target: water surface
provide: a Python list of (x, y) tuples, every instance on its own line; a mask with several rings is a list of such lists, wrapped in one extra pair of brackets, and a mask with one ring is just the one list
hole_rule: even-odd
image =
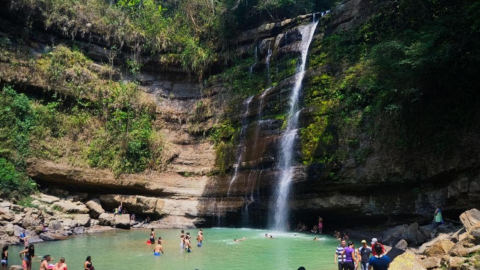
[[(180, 230), (156, 230), (156, 234), (164, 239), (164, 249), (165, 253), (158, 257), (153, 256), (153, 246), (146, 244), (149, 234), (149, 230), (119, 230), (73, 237), (66, 241), (52, 242), (46, 242), (35, 244), (37, 255), (51, 254), (57, 261), (61, 256), (65, 257), (69, 270), (82, 269), (84, 260), (88, 255), (92, 256), (95, 269), (100, 270), (162, 269), (183, 270), (237, 270), (254, 269), (267, 270), (296, 269), (300, 266), (304, 266), (308, 270), (316, 269), (325, 270), (332, 270), (336, 268), (333, 262), (333, 257), (338, 241), (328, 236), (320, 236), (321, 241), (312, 241), (314, 235), (287, 233), (272, 233), (276, 239), (268, 239), (263, 236), (272, 232), (264, 230), (246, 229), (213, 228), (204, 230), (205, 239), (203, 247), (198, 248), (195, 241), (198, 230), (188, 230), (193, 237), (194, 250), (190, 253), (180, 252)], [(19, 254), (20, 246), (9, 247), (10, 255), (10, 265), (21, 265)], [(237, 243), (233, 242), (233, 238), (241, 238), (245, 236), (247, 240)], [(32, 269), (39, 269), (39, 259), (34, 262)]]

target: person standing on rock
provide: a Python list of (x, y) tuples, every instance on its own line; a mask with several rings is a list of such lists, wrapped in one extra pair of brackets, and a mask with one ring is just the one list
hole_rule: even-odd
[(434, 229), (436, 229), (436, 228), (444, 223), (443, 220), (442, 213), (440, 207), (441, 206), (437, 206), (435, 211), (434, 214)]
[(336, 248), (335, 257), (334, 261), (336, 265), (338, 262), (338, 270), (342, 270), (347, 268), (344, 268), (345, 259), (344, 250), (346, 246), (346, 241), (344, 240), (342, 240), (340, 245)]
[(373, 249), (373, 250), (377, 255), (372, 256), (369, 260), (369, 264), (368, 269), (371, 270), (373, 267), (373, 270), (388, 270), (389, 266), (390, 266), (391, 260), (388, 256), (382, 254), (385, 252), (381, 250), (384, 248), (380, 245), (382, 244), (376, 243)]
[(2, 249), (1, 262), (2, 270), (6, 270), (8, 267), (8, 245), (4, 245)]
[[(22, 260), (22, 265), (24, 270), (31, 270), (32, 262), (32, 261), (35, 256), (35, 252), (34, 245), (32, 244), (30, 244), (27, 249), (24, 250), (19, 253)], [(22, 254), (24, 255), (22, 258)]]
[(21, 233), (20, 233), (19, 237), (20, 241), (24, 243), (25, 250), (27, 248), (29, 244), (28, 243), (28, 237), (27, 237), (25, 229), (21, 231), (23, 232)]
[(360, 260), (361, 270), (367, 270), (370, 257), (372, 253), (372, 249), (368, 246), (366, 240), (362, 240), (361, 243), (362, 243), (362, 247), (359, 248)]

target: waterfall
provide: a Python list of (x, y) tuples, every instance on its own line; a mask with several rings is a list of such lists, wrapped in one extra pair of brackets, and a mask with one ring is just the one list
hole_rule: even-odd
[(235, 168), (233, 177), (231, 179), (227, 193), (227, 196), (229, 196), (231, 187), (237, 178), (239, 169), (241, 167), (241, 163), (243, 159), (243, 155), (245, 154), (246, 147), (245, 143), (246, 137), (246, 132), (248, 127), (247, 123), (248, 123), (247, 119), (249, 114), (250, 106), (251, 101), (252, 101), (254, 96), (249, 96), (244, 103), (244, 114), (243, 114), (241, 122), (240, 141), (239, 147), (237, 151), (237, 160)]
[(288, 203), (287, 205), (293, 174), (293, 154), (295, 137), (297, 136), (298, 120), (300, 114), (299, 101), (299, 96), (302, 86), (302, 82), (304, 78), (309, 46), (313, 38), (316, 27), (319, 22), (314, 22), (305, 26), (301, 30), (302, 38), (300, 46), (301, 54), (301, 60), (300, 64), (297, 68), (297, 72), (295, 75), (295, 82), (291, 94), (289, 103), (290, 107), (286, 121), (287, 121), (286, 128), (282, 136), (279, 156), (280, 180), (279, 185), (276, 191), (276, 204), (274, 210), (274, 228), (277, 230), (283, 230), (288, 220), (289, 214)]
[(250, 66), (249, 71), (249, 75), (252, 76), (253, 76), (253, 68), (257, 65), (258, 61), (258, 45), (256, 45), (255, 48), (254, 52), (255, 62)]
[[(269, 43), (268, 49), (268, 53), (266, 59), (267, 75), (267, 85), (270, 86), (272, 82), (271, 83), (270, 68), (270, 59), (272, 55), (272, 48), (271, 50), (270, 45)], [(268, 90), (269, 89), (265, 90), (268, 91)]]

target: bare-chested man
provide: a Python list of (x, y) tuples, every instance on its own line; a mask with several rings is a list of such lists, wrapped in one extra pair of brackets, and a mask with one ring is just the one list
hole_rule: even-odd
[(49, 270), (48, 263), (48, 262), (52, 261), (52, 259), (50, 255), (45, 255), (42, 260), (40, 266), (39, 270)]
[(154, 256), (159, 256), (164, 253), (162, 245), (161, 246), (162, 240), (160, 239), (158, 239), (157, 245), (155, 247), (154, 252)]

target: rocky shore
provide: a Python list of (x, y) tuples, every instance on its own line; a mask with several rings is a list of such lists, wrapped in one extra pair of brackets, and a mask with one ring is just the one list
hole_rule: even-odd
[[(465, 212), (460, 215), (461, 224), (447, 223), (434, 229), (432, 225), (424, 226), (419, 226), (415, 223), (408, 225), (397, 226), (382, 233), (379, 238), (383, 243), (389, 245), (396, 243), (387, 249), (387, 254), (395, 258), (392, 263), (389, 269), (394, 270), (473, 270), (480, 269), (480, 211), (476, 209), (472, 209)], [(364, 234), (365, 237), (370, 235)]]
[[(147, 217), (158, 218), (161, 213), (156, 212), (158, 201), (157, 199), (138, 196), (104, 195), (92, 199), (86, 194), (79, 193), (72, 196), (65, 192), (62, 196), (54, 196), (41, 193), (32, 196), (27, 206), (22, 206), (0, 198), (0, 246), (20, 244), (20, 235), (24, 229), (30, 243), (35, 243), (45, 241), (65, 240), (71, 235), (100, 232), (117, 228), (124, 229), (148, 227), (163, 227), (156, 221), (146, 224), (142, 221)], [(114, 215), (112, 210), (122, 202), (125, 209), (133, 211), (132, 213), (142, 213), (142, 218), (135, 220), (130, 220), (130, 214)], [(111, 211), (106, 211), (103, 206), (111, 208)]]

